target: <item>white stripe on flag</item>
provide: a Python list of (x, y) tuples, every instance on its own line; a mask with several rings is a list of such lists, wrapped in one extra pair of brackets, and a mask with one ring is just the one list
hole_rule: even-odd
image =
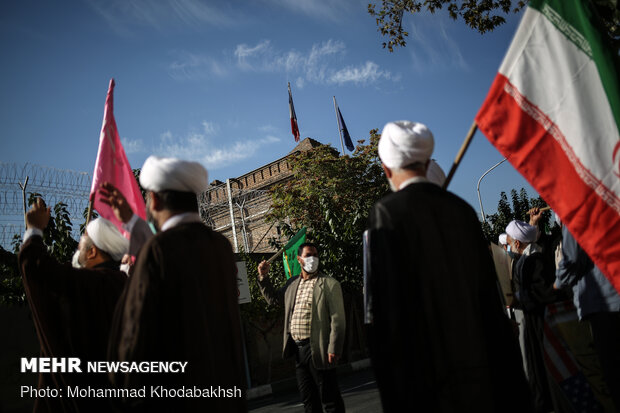
[[(609, 104), (603, 104), (607, 99), (594, 61), (563, 34), (542, 14), (534, 9), (528, 7), (522, 21), (529, 30), (519, 30), (501, 66), (499, 71), (508, 78), (518, 91), (554, 122), (562, 130), (558, 136), (564, 136), (566, 142), (560, 142), (576, 170), (584, 169), (579, 174), (586, 178), (590, 172), (595, 179), (589, 180), (591, 185), (597, 185), (599, 180), (608, 190), (606, 202), (617, 210), (620, 203), (620, 182), (614, 174), (609, 172), (613, 170), (613, 160), (611, 154), (620, 136)], [(589, 136), (603, 137), (593, 144)], [(541, 83), (533, 80), (544, 78), (544, 87), (540, 87)]]

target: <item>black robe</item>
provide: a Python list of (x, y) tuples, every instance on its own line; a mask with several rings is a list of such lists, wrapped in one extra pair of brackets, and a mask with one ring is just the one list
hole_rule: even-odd
[(521, 256), (515, 264), (513, 277), (517, 299), (517, 304), (524, 312), (524, 338), (525, 356), (528, 373), (528, 381), (535, 405), (536, 412), (548, 412), (554, 410), (558, 413), (562, 411), (559, 406), (557, 401), (562, 399), (561, 390), (555, 386), (550, 386), (551, 377), (548, 373), (544, 358), (543, 338), (545, 309), (548, 304), (569, 299), (570, 295), (564, 290), (557, 290), (553, 288), (555, 277), (554, 263), (550, 262), (542, 252), (535, 252), (526, 256)]
[(422, 411), (431, 412), (530, 412), (532, 408), (517, 341), (508, 318), (503, 311), (492, 259), (475, 212), (465, 201), (431, 183), (414, 183), (395, 193), (390, 194), (375, 204), (370, 217), (370, 261), (371, 269), (369, 287), (372, 298), (373, 323), (369, 330), (371, 355), (384, 410), (388, 412)]
[(87, 361), (105, 361), (110, 328), (115, 307), (126, 280), (126, 275), (118, 269), (119, 263), (110, 261), (91, 269), (75, 269), (69, 264), (60, 264), (47, 254), (47, 250), (40, 236), (33, 236), (24, 243), (19, 254), (19, 263), (22, 273), (24, 286), (41, 347), (41, 357), (80, 357), (82, 373), (40, 373), (39, 378), (39, 388), (47, 388), (62, 390), (63, 398), (36, 398), (34, 412), (108, 412), (112, 409), (109, 400), (89, 398), (67, 398), (67, 386), (85, 388), (89, 385), (93, 388), (110, 388), (107, 374), (87, 372)]
[[(221, 412), (246, 410), (244, 375), (235, 261), (231, 246), (227, 239), (200, 223), (184, 223), (160, 233), (150, 239), (140, 250), (134, 269), (117, 307), (110, 341), (109, 356), (110, 361), (188, 361), (185, 373), (169, 374), (118, 374), (112, 379), (117, 387), (129, 389), (146, 387), (147, 399), (125, 399), (121, 408), (132, 412), (151, 411), (190, 412), (206, 411)], [(242, 393), (242, 397), (148, 398), (152, 386), (162, 386), (169, 389), (192, 388), (207, 389), (215, 388), (230, 389), (238, 388)]]

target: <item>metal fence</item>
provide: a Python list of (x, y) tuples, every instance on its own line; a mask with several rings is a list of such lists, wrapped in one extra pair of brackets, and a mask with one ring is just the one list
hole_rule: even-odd
[[(72, 236), (77, 240), (80, 235), (80, 226), (84, 221), (84, 212), (87, 207), (92, 178), (90, 173), (60, 169), (28, 163), (24, 165), (0, 162), (0, 246), (8, 250), (12, 249), (14, 235), (22, 235), (25, 229), (24, 218), (24, 194), (26, 201), (31, 193), (40, 193), (48, 205), (53, 207), (59, 202), (65, 203), (73, 225)], [(200, 212), (203, 221), (215, 230), (229, 236), (235, 250), (242, 247), (247, 251), (260, 250), (259, 246), (265, 248), (267, 231), (256, 231), (256, 226), (263, 221), (271, 206), (271, 198), (268, 190), (243, 189), (234, 179), (227, 182), (210, 188), (199, 196)]]
[(0, 162), (0, 246), (10, 250), (14, 234), (22, 235), (25, 229), (24, 220), (24, 194), (26, 201), (31, 193), (38, 193), (42, 195), (48, 205), (52, 207), (59, 202), (65, 203), (70, 214), (73, 226), (72, 235), (78, 240), (80, 224), (84, 222), (83, 213), (88, 204), (91, 182), (91, 177), (90, 173), (55, 168), (28, 163), (21, 165), (10, 163)]

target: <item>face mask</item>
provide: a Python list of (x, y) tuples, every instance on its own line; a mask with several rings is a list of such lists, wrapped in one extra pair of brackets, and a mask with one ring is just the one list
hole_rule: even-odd
[(147, 206), (146, 215), (146, 221), (154, 235), (158, 232), (157, 224), (154, 217), (153, 216)]
[(130, 265), (131, 264), (121, 264), (120, 267), (120, 271), (124, 272), (125, 274), (129, 275)]
[(319, 258), (317, 257), (311, 257), (313, 256), (302, 259), (304, 260), (304, 262), (303, 269), (308, 273), (314, 273), (318, 270), (319, 262)]
[(157, 228), (154, 221), (148, 221), (147, 223), (150, 229), (153, 234), (157, 234), (158, 232)]
[(80, 249), (76, 250), (72, 258), (72, 266), (75, 268), (80, 269), (78, 268), (83, 268), (83, 264), (82, 266), (79, 261)]

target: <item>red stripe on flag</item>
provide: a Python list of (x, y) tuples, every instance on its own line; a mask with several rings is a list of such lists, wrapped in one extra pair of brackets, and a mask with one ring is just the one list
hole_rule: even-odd
[(553, 331), (545, 321), (544, 326), (544, 335), (559, 358), (560, 358), (563, 365), (569, 374), (566, 378), (570, 377), (577, 373), (578, 369), (574, 361), (567, 351), (564, 345), (556, 335), (554, 331)]
[(581, 164), (567, 144), (559, 128), (534, 105), (521, 95), (505, 76), (498, 74), (476, 118), (478, 126), (492, 144), (499, 150), (536, 190), (549, 205), (561, 216), (564, 223), (583, 248), (620, 293), (620, 212), (614, 208), (620, 207), (620, 202), (615, 195), (594, 178)]
[(289, 110), (291, 125), (291, 130), (296, 142), (299, 142), (300, 138), (300, 134), (296, 115), (293, 102), (291, 89), (290, 87), (290, 83), (288, 84), (289, 104)]
[(300, 138), (300, 135), (297, 123), (297, 121), (295, 118), (291, 118), (291, 127), (292, 133), (294, 136), (296, 142), (299, 142)]
[(559, 371), (555, 366), (554, 362), (551, 359), (548, 353), (543, 348), (543, 354), (544, 362), (547, 368), (547, 369), (552, 376), (556, 383), (561, 383), (564, 379), (562, 375)]

